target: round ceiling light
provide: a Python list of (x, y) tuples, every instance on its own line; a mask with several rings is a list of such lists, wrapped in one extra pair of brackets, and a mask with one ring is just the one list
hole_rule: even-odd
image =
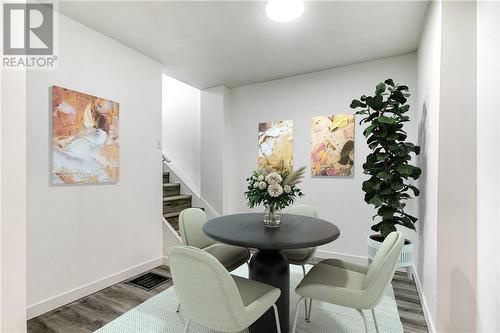
[(304, 10), (304, 1), (300, 0), (270, 0), (266, 7), (266, 13), (270, 19), (279, 22), (287, 22), (291, 21), (300, 17)]

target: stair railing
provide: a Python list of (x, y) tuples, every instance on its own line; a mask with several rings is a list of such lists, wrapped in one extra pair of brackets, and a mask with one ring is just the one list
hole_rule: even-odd
[(166, 163), (170, 163), (171, 161), (171, 159), (167, 157), (165, 153), (162, 153), (162, 162)]

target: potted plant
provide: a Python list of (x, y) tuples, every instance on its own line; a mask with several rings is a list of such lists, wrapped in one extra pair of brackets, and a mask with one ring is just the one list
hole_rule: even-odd
[[(411, 120), (407, 114), (411, 106), (407, 102), (407, 97), (410, 96), (408, 86), (395, 84), (392, 79), (388, 79), (377, 85), (373, 96), (362, 96), (358, 99), (353, 100), (350, 107), (357, 110), (355, 114), (364, 116), (360, 123), (368, 124), (363, 133), (372, 152), (367, 155), (366, 161), (363, 165), (364, 173), (371, 177), (363, 183), (362, 188), (365, 193), (365, 201), (369, 204), (374, 205), (378, 212), (373, 218), (376, 222), (370, 229), (379, 233), (368, 237), (369, 258), (373, 259), (380, 245), (387, 235), (396, 230), (397, 225), (416, 231), (415, 224), (417, 218), (407, 213), (405, 201), (414, 196), (419, 196), (419, 190), (412, 184), (412, 180), (418, 179), (421, 173), (421, 169), (411, 164), (411, 154), (419, 155), (420, 147), (406, 141), (407, 135), (403, 125)], [(413, 245), (410, 241), (406, 240), (399, 262), (400, 267), (409, 267), (412, 262)], [(410, 277), (412, 271), (408, 270)]]
[(305, 167), (302, 167), (297, 170), (289, 173), (286, 171), (278, 172), (268, 168), (254, 171), (250, 177), (246, 179), (248, 183), (248, 190), (244, 193), (248, 201), (248, 206), (251, 208), (263, 204), (265, 207), (265, 211), (263, 221), (267, 228), (277, 228), (281, 223), (281, 210), (292, 204), (296, 198), (304, 195), (300, 189), (296, 185), (300, 182), (304, 175)]

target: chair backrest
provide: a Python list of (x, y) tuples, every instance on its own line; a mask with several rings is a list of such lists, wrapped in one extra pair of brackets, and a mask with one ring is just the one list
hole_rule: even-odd
[(365, 277), (363, 288), (367, 291), (369, 300), (375, 305), (380, 301), (385, 292), (385, 290), (392, 279), (396, 270), (399, 257), (405, 240), (404, 235), (398, 231), (389, 234), (383, 242), (369, 267)]
[(204, 251), (194, 247), (186, 246), (176, 246), (169, 252), (169, 263), (175, 290), (182, 309), (189, 317), (202, 325), (218, 331), (233, 332), (241, 330), (240, 318), (244, 315), (244, 305), (236, 285), (228, 272), (216, 258)]
[(203, 224), (207, 221), (207, 217), (205, 212), (198, 208), (189, 208), (182, 211), (179, 216), (179, 224), (181, 237), (184, 245), (196, 247), (202, 249), (215, 243), (215, 241), (207, 236), (202, 229)]
[(317, 214), (315, 210), (312, 206), (306, 205), (300, 204), (302, 205), (294, 205), (289, 208), (288, 213), (291, 214), (300, 215), (310, 217), (317, 217)]

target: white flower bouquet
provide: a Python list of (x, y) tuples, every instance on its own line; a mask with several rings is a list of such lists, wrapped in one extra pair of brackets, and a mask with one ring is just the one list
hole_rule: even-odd
[(255, 170), (250, 177), (246, 179), (248, 183), (248, 190), (244, 193), (248, 201), (248, 207), (253, 208), (262, 204), (266, 207), (266, 214), (264, 222), (268, 219), (273, 223), (279, 225), (280, 220), (276, 221), (280, 216), (279, 211), (285, 208), (293, 203), (297, 197), (301, 197), (304, 195), (297, 185), (303, 178), (305, 167), (303, 167), (291, 172), (278, 172), (271, 169)]

